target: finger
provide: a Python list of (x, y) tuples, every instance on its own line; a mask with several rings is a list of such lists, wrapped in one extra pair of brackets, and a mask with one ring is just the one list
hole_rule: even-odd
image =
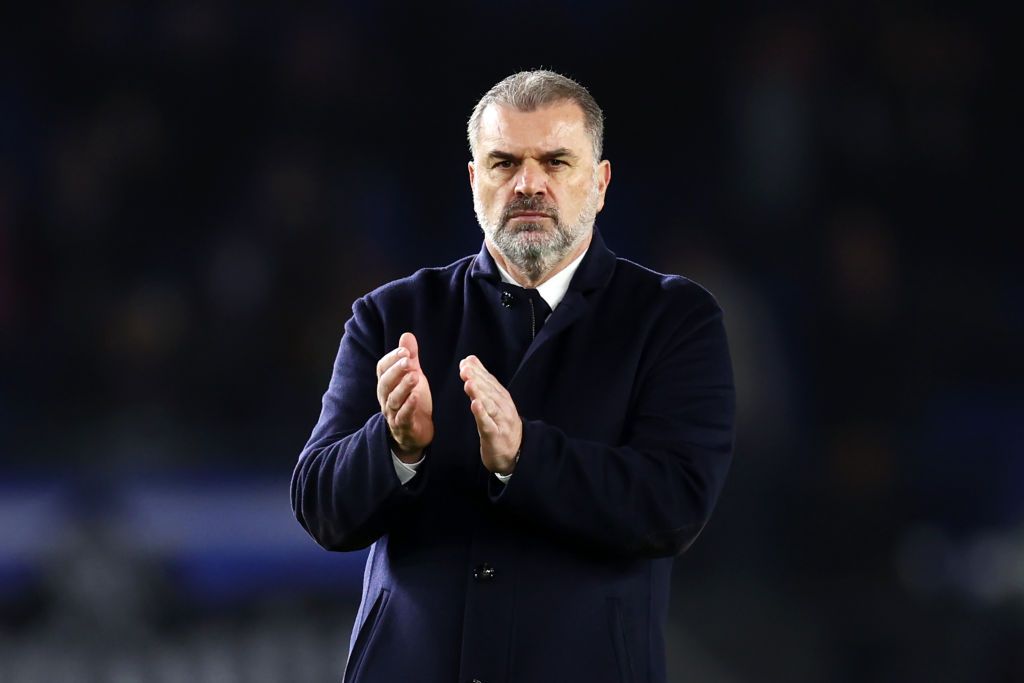
[(505, 388), (497, 378), (485, 370), (480, 371), (477, 376), (483, 381), (487, 383), (490, 388), (496, 395), (500, 396), (506, 394)]
[(376, 368), (376, 375), (378, 379), (389, 368), (404, 357), (408, 357), (409, 352), (407, 348), (399, 346), (383, 356), (377, 363)]
[(473, 400), (470, 405), (473, 414), (477, 424), (478, 430), (481, 434), (486, 434), (488, 435), (497, 433), (498, 429), (497, 425), (493, 418), (489, 415), (482, 401), (478, 400)]
[(407, 428), (412, 426), (414, 413), (418, 402), (418, 397), (412, 393), (395, 414), (393, 421), (396, 426), (403, 428)]
[(486, 367), (478, 357), (474, 355), (470, 355), (460, 362), (460, 370), (466, 371), (468, 375), (481, 377), (490, 380), (496, 385), (501, 386), (493, 374), (488, 371)]
[(460, 374), (465, 373), (469, 373), (478, 367), (482, 367), (482, 364), (475, 355), (469, 355), (460, 360), (459, 367)]
[(418, 377), (414, 374), (407, 374), (398, 383), (396, 387), (388, 394), (385, 404), (393, 413), (397, 413), (403, 406), (417, 384)]
[(471, 376), (476, 367), (482, 367), (482, 364), (475, 355), (471, 355), (462, 359), (459, 363), (460, 378), (467, 379)]
[(459, 374), (465, 381), (472, 380), (478, 383), (482, 389), (486, 387), (490, 391), (501, 395), (505, 393), (505, 388), (501, 383), (480, 364), (468, 363)]
[(399, 347), (406, 349), (409, 354), (409, 356), (414, 362), (418, 360), (419, 355), (418, 342), (414, 334), (406, 332), (400, 336), (399, 343)]
[(494, 401), (485, 399), (483, 403), (487, 413), (491, 420), (497, 433), (504, 434), (509, 433), (514, 420), (520, 419), (513, 403), (501, 401)]
[(480, 359), (474, 354), (470, 354), (462, 359), (459, 364), (460, 369), (476, 367), (483, 368), (485, 367)]
[(393, 364), (379, 377), (377, 387), (378, 400), (383, 405), (388, 396), (392, 393), (404, 377), (411, 372), (408, 358), (401, 358)]
[(486, 382), (474, 377), (468, 380), (464, 384), (464, 391), (471, 399), (478, 400), (483, 400), (484, 398), (493, 396), (495, 392), (493, 387)]
[(486, 409), (487, 414), (496, 422), (500, 412), (498, 403), (494, 400), (490, 398), (485, 398), (483, 402)]

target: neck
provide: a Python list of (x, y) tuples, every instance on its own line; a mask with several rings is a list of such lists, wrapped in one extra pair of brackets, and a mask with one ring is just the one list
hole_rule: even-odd
[(583, 239), (559, 261), (535, 280), (523, 269), (506, 259), (503, 255), (489, 238), (485, 238), (485, 245), (488, 251), (497, 264), (510, 274), (517, 284), (525, 288), (536, 288), (560, 272), (569, 264), (586, 251), (592, 241), (593, 229), (591, 229)]

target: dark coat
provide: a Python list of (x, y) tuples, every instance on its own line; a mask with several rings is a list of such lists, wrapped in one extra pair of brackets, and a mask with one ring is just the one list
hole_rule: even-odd
[[(665, 680), (664, 637), (672, 562), (705, 526), (727, 473), (733, 444), (734, 388), (721, 311), (709, 292), (683, 277), (659, 274), (613, 255), (597, 232), (562, 301), (532, 341), (527, 305), (508, 296), (487, 249), (444, 268), (426, 269), (382, 287), (354, 302), (318, 423), (301, 454), (291, 484), (291, 504), (300, 523), (325, 549), (343, 551), (373, 546), (366, 564), (362, 601), (354, 628), (345, 680), (361, 683), (433, 683), (660, 682)], [(416, 477), (404, 487), (397, 478), (375, 392), (375, 364), (408, 330), (417, 336), (423, 370), (432, 390), (436, 436)], [(507, 486), (482, 467), (476, 428), (457, 368), (460, 359), (474, 353), (510, 392), (524, 420), (521, 457)]]

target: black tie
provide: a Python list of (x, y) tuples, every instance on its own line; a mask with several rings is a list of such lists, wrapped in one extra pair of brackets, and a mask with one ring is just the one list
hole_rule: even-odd
[(535, 323), (534, 325), (535, 337), (552, 311), (550, 307), (540, 294), (537, 289), (526, 289), (525, 291), (530, 298)]

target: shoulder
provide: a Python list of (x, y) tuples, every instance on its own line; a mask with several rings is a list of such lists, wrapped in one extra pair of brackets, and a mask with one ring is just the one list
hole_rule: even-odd
[(712, 293), (702, 285), (682, 275), (662, 273), (624, 258), (617, 257), (614, 276), (609, 284), (610, 289), (631, 301), (633, 305), (643, 308), (650, 308), (677, 313), (690, 312), (698, 312), (721, 315), (720, 305)]
[(609, 290), (615, 290), (608, 311), (618, 328), (629, 329), (636, 339), (642, 339), (652, 363), (689, 363), (696, 359), (718, 369), (722, 378), (730, 376), (728, 347), (722, 308), (710, 291), (690, 278), (681, 275), (661, 273), (619, 257)]
[(353, 303), (353, 309), (368, 309), (380, 315), (385, 311), (393, 313), (414, 308), (425, 302), (447, 298), (463, 287), (468, 272), (477, 256), (469, 255), (445, 266), (422, 268), (407, 276), (383, 284), (365, 294)]

